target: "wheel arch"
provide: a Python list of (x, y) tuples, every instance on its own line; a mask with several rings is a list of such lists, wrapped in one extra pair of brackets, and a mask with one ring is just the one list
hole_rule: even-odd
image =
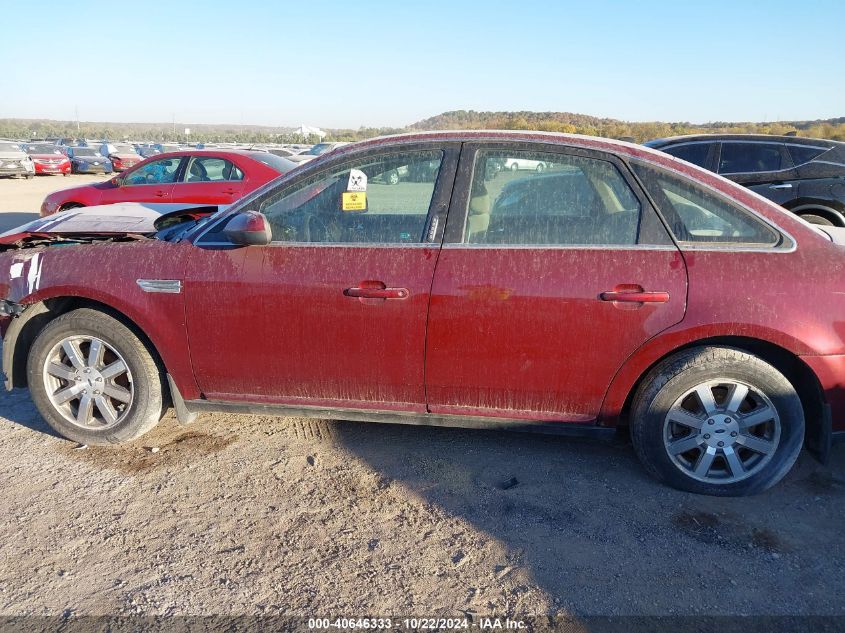
[(629, 388), (617, 420), (617, 426), (627, 426), (627, 420), (633, 399), (645, 379), (655, 366), (672, 356), (687, 349), (705, 346), (718, 346), (734, 348), (755, 355), (770, 364), (783, 374), (796, 390), (801, 401), (805, 419), (805, 443), (813, 452), (824, 453), (826, 441), (830, 433), (830, 418), (826, 410), (826, 404), (821, 386), (817, 377), (811, 368), (796, 354), (781, 346), (766, 340), (751, 337), (726, 335), (724, 336), (713, 336), (689, 342), (665, 352), (645, 368)]
[[(91, 298), (76, 296), (59, 296), (42, 300), (29, 305), (11, 324), (4, 340), (3, 351), (3, 370), (6, 376), (6, 388), (24, 388), (28, 387), (26, 367), (28, 355), (35, 339), (47, 324), (62, 315), (80, 308), (88, 308), (107, 314), (127, 327), (140, 339), (164, 374), (168, 374), (167, 364), (155, 344), (139, 324), (123, 312), (105, 303)], [(169, 391), (165, 386), (165, 397), (169, 398)]]
[(823, 202), (805, 198), (803, 199), (799, 198), (786, 208), (794, 214), (800, 216), (806, 213), (811, 213), (824, 217), (834, 223), (835, 226), (845, 227), (845, 208), (841, 209), (831, 205), (831, 202)]

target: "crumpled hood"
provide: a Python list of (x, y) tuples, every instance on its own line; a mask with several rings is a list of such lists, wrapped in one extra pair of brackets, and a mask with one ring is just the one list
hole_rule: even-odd
[(0, 160), (27, 160), (28, 156), (25, 152), (21, 151), (0, 151)]
[(166, 214), (200, 208), (208, 208), (215, 205), (166, 203), (119, 203), (79, 208), (38, 219), (0, 234), (0, 244), (12, 244), (29, 235), (36, 234), (86, 235), (99, 234), (148, 234), (156, 232), (155, 222)]

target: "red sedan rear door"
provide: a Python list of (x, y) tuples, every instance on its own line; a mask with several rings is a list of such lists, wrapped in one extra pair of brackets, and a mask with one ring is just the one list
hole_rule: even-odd
[(172, 191), (172, 201), (179, 203), (191, 203), (195, 202), (222, 205), (231, 204), (243, 195), (245, 174), (243, 169), (228, 158), (212, 155), (199, 154), (187, 157), (185, 168), (182, 172)]
[[(426, 357), (426, 387), (432, 414), (491, 415), (507, 418), (590, 423), (598, 414), (607, 386), (627, 357), (651, 337), (682, 320), (686, 306), (687, 271), (680, 253), (622, 161), (608, 154), (541, 144), (506, 145), (465, 144), (447, 229), (432, 289)], [(532, 169), (505, 169), (506, 164), (533, 165)]]

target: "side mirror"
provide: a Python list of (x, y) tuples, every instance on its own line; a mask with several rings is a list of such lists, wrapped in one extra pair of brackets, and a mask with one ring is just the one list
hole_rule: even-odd
[(245, 246), (261, 246), (268, 245), (272, 240), (272, 230), (267, 218), (259, 212), (247, 210), (237, 214), (229, 221), (223, 233), (233, 244)]
[(119, 176), (115, 176), (110, 181), (114, 186), (119, 187), (123, 186), (123, 179)]

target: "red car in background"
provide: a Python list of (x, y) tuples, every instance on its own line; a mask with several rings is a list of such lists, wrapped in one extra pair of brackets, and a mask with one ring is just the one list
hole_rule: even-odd
[(37, 143), (33, 144), (27, 144), (24, 148), (27, 154), (32, 158), (35, 168), (36, 175), (47, 174), (61, 174), (66, 176), (71, 173), (71, 163), (67, 156), (62, 152), (60, 147), (51, 143)]
[(154, 156), (144, 160), (134, 167), (107, 181), (61, 190), (47, 195), (39, 212), (44, 216), (74, 208), (123, 202), (195, 202), (219, 205), (226, 205), (298, 166), (287, 159), (258, 151), (221, 151), (188, 150)]
[(110, 143), (104, 143), (99, 149), (100, 154), (107, 157), (112, 163), (115, 172), (122, 172), (140, 163), (143, 159), (135, 150), (133, 146), (127, 143), (120, 143), (116, 144)]

